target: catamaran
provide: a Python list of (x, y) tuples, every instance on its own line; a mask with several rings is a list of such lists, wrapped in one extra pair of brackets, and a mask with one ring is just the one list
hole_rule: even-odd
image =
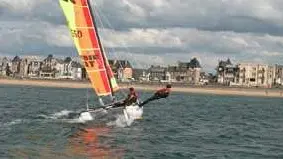
[[(95, 112), (99, 109), (111, 108), (112, 103), (104, 104), (102, 98), (102, 97), (109, 96), (112, 102), (115, 100), (115, 93), (120, 90), (108, 61), (102, 44), (99, 35), (91, 5), (89, 0), (59, 0), (60, 5), (63, 11), (67, 21), (67, 25), (70, 31), (75, 45), (79, 55), (83, 63), (91, 83), (91, 85), (95, 92), (98, 97), (101, 106), (97, 107), (89, 108), (88, 103), (85, 110), (80, 115), (80, 119), (85, 120), (94, 120)], [(138, 104), (134, 104), (126, 107), (122, 107), (124, 115), (127, 120), (131, 119), (132, 120), (141, 118), (143, 113), (143, 107), (138, 106)]]

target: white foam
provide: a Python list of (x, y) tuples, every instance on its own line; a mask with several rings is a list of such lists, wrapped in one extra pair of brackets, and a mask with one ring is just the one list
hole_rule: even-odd
[[(43, 114), (39, 115), (39, 116), (44, 118), (46, 119), (50, 119), (57, 120), (69, 123), (83, 123), (95, 120), (100, 120), (99, 117), (104, 114), (105, 114), (109, 113), (104, 109), (98, 109), (91, 112), (84, 112), (80, 113), (78, 117), (72, 119), (68, 118), (64, 118), (64, 117), (68, 117), (70, 114), (71, 113), (77, 113), (66, 109), (59, 112), (54, 113), (48, 116)], [(125, 111), (121, 114), (120, 113), (115, 115), (115, 121), (108, 122), (107, 125), (110, 126), (124, 127), (129, 126), (133, 123), (135, 119), (140, 119), (142, 116), (143, 112), (143, 108), (141, 108), (138, 106), (128, 106)]]
[(79, 117), (79, 120), (83, 122), (89, 121), (93, 120), (93, 118), (90, 112), (82, 112)]
[(143, 108), (141, 108), (138, 106), (130, 106), (126, 107), (126, 110), (123, 110), (123, 114), (116, 115), (116, 120), (114, 121), (108, 122), (107, 125), (110, 126), (124, 127), (131, 126), (134, 121), (134, 120), (139, 119), (143, 118), (142, 117), (143, 112)]
[(124, 127), (130, 126), (131, 123), (127, 123), (129, 122), (126, 120), (124, 115), (118, 115), (117, 114), (116, 119), (115, 121), (112, 121), (106, 124), (109, 126)]
[(53, 119), (57, 119), (62, 117), (67, 116), (74, 111), (64, 110), (62, 110), (62, 111), (52, 114), (51, 117)]
[(46, 119), (50, 118), (52, 118), (48, 116), (43, 114), (40, 114), (36, 116), (42, 118)]
[(135, 119), (133, 120), (137, 119), (141, 119), (143, 114), (143, 107), (135, 106), (130, 106), (126, 107), (126, 112), (128, 116), (130, 119)]
[(13, 121), (1, 124), (1, 127), (9, 127), (14, 125), (21, 124), (23, 121), (23, 119), (17, 119), (13, 120)]

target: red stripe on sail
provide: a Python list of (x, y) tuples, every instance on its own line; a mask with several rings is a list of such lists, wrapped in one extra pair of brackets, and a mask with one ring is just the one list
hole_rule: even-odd
[(97, 51), (94, 51), (95, 56), (97, 57), (98, 69), (104, 69), (103, 60), (102, 54), (100, 50), (95, 50)]
[(100, 75), (104, 84), (104, 89), (105, 87), (106, 92), (111, 92), (111, 90), (108, 80), (107, 76), (105, 71), (102, 72), (101, 70)]
[(83, 12), (86, 22), (87, 26), (89, 27), (93, 27), (92, 19), (90, 14), (89, 7), (87, 8), (83, 8)]
[(81, 5), (83, 6), (87, 6), (87, 0), (78, 0), (76, 1), (80, 1)]
[(107, 72), (109, 77), (112, 78), (114, 76), (112, 71), (110, 65), (108, 65), (106, 66)]
[(90, 38), (92, 45), (93, 48), (98, 48), (99, 49), (99, 53), (95, 52), (97, 53), (94, 54), (99, 55), (101, 56), (101, 51), (99, 45), (98, 40), (96, 36), (95, 31), (94, 29), (90, 29), (88, 30)]
[[(101, 50), (99, 46), (98, 38), (94, 28), (92, 29), (88, 29), (88, 31), (91, 43), (93, 48), (97, 48), (100, 50), (98, 51), (94, 51), (95, 56), (96, 54), (99, 69), (107, 69), (103, 67), (105, 66), (104, 63), (106, 62), (103, 62), (103, 56)], [(103, 71), (100, 71), (100, 76), (102, 79), (104, 86), (106, 92), (111, 92), (110, 84), (108, 79), (107, 76), (107, 70)], [(89, 9), (89, 5), (88, 8), (84, 8), (83, 11), (84, 15), (87, 25), (92, 26), (93, 26), (92, 20), (95, 20), (91, 18), (90, 10)]]

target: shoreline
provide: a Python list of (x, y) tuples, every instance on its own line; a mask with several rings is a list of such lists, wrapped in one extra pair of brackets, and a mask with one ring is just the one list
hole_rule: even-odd
[[(173, 85), (172, 92), (195, 93), (199, 94), (224, 95), (244, 96), (265, 97), (272, 97), (283, 98), (283, 90), (281, 89), (265, 89), (257, 88), (259, 89), (253, 88), (241, 88), (219, 87), (202, 87), (178, 86), (174, 86), (174, 84), (171, 85)], [(27, 79), (4, 79), (0, 78), (0, 85), (10, 85), (33, 86), (44, 87), (67, 88), (73, 88), (77, 89), (86, 88), (91, 88), (91, 86), (89, 82), (85, 81), (71, 81), (65, 80), (61, 81), (53, 80), (49, 80)], [(122, 84), (124, 83), (118, 85), (123, 89), (133, 86), (138, 90), (150, 91), (154, 91), (163, 86), (159, 84), (154, 85), (144, 84)]]

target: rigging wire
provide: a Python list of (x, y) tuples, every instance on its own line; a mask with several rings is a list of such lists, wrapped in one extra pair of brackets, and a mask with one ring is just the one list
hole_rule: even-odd
[[(116, 30), (115, 29), (108, 19), (98, 7), (96, 7), (95, 12), (97, 12), (97, 13), (100, 23), (101, 24), (103, 29), (107, 28), (105, 27), (104, 26), (104, 22), (103, 24), (102, 19), (105, 19), (105, 21), (110, 29), (109, 30), (114, 36), (114, 31), (112, 30)], [(136, 57), (134, 57), (132, 53), (130, 53), (129, 47), (124, 43), (127, 41), (123, 41), (123, 43), (121, 43), (122, 46), (125, 50), (126, 48), (126, 55), (131, 57), (136, 64), (137, 64), (139, 63), (134, 61), (138, 61)], [(112, 47), (113, 53), (115, 53), (115, 49), (113, 48)], [(96, 4), (98, 3), (94, 2), (95, 5), (98, 5)], [(113, 56), (117, 56), (116, 54)], [(142, 47), (141, 48), (142, 50)]]
[[(111, 32), (110, 33), (114, 35), (114, 30), (115, 30), (113, 26), (111, 24), (108, 19), (99, 8), (97, 4), (97, 2), (93, 1), (92, 0), (93, 4), (91, 3), (94, 9), (94, 13), (97, 17), (97, 19), (101, 26), (103, 30), (106, 30), (104, 25), (102, 21), (102, 17), (107, 24), (110, 29), (107, 29)], [(124, 44), (126, 43), (121, 43), (122, 47), (126, 50), (126, 56), (130, 56), (134, 61), (137, 61), (135, 57), (130, 53), (129, 48)], [(114, 53), (114, 58), (118, 59), (118, 64), (120, 68), (123, 68), (123, 66), (119, 60), (119, 58), (115, 52), (115, 49), (113, 48), (109, 48), (109, 50), (112, 50), (114, 51), (110, 51)], [(126, 95), (126, 94), (124, 90), (121, 90), (122, 93), (125, 97)], [(107, 50), (104, 46), (102, 46), (104, 50)], [(125, 62), (129, 62), (129, 60), (125, 60)], [(108, 52), (109, 54), (109, 51)]]
[[(95, 11), (99, 21), (101, 25), (103, 30), (106, 30), (106, 27), (105, 27), (103, 22), (102, 21), (103, 18), (104, 20), (107, 24), (110, 29), (108, 29), (111, 33), (112, 34), (114, 35), (114, 31), (115, 29), (108, 19), (103, 13), (99, 7), (95, 7)], [(126, 45), (124, 40), (121, 44), (124, 49), (126, 49), (126, 54), (127, 56), (131, 56), (131, 58), (132, 58), (136, 61), (137, 61), (135, 57), (131, 54), (129, 49)], [(114, 48), (110, 48), (110, 50), (113, 50), (114, 56), (117, 57), (117, 53), (116, 55), (115, 50)], [(93, 1), (94, 5), (97, 6), (97, 3)], [(120, 65), (122, 64), (120, 63), (119, 63)]]

